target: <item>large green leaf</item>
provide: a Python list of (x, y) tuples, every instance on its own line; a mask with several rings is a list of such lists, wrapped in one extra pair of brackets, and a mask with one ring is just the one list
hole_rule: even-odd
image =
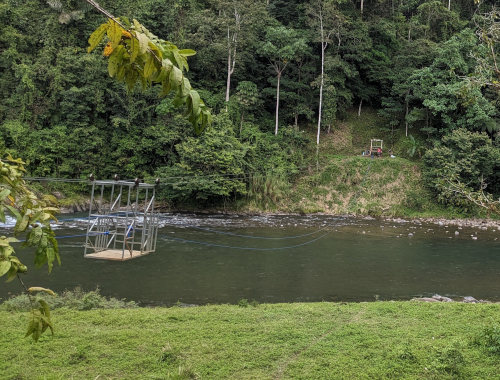
[(50, 319), (50, 308), (48, 304), (45, 300), (41, 299), (38, 300), (38, 301), (41, 306), (40, 310), (42, 314), (43, 314)]
[(15, 218), (19, 220), (20, 218), (21, 220), (21, 214), (13, 207), (9, 205), (4, 206), (10, 211)]
[(8, 260), (4, 260), (0, 261), (0, 277), (4, 275), (10, 270), (11, 266), (11, 262)]
[(116, 76), (117, 80), (122, 81), (123, 81), (125, 75), (126, 69), (124, 65), (120, 65), (117, 72)]
[(185, 77), (183, 77), (181, 88), (181, 91), (182, 97), (186, 97), (188, 96), (191, 89), (191, 86), (189, 80)]
[(179, 54), (185, 57), (192, 56), (196, 54), (196, 52), (194, 50), (190, 49), (181, 49), (183, 50), (179, 50)]
[(18, 225), (16, 226), (16, 230), (20, 232), (24, 231), (27, 227), (30, 219), (29, 216), (30, 215), (25, 214), (20, 221), (18, 219)]
[(155, 82), (164, 84), (164, 82), (168, 82), (170, 73), (172, 68), (172, 64), (170, 60), (168, 59), (163, 59), (162, 62), (161, 66), (159, 70), (159, 74), (155, 77)]
[(16, 266), (11, 264), (11, 266), (7, 273), (7, 278), (6, 282), (10, 282), (14, 280), (16, 278), (17, 272), (17, 268), (15, 267)]
[(143, 71), (144, 77), (149, 80), (156, 71), (156, 68), (154, 62), (155, 58), (150, 54), (149, 53), (144, 67), (144, 73)]
[(0, 200), (3, 200), (12, 192), (8, 189), (2, 189), (0, 192)]
[(47, 257), (45, 253), (43, 248), (39, 248), (35, 253), (35, 257), (34, 262), (35, 266), (39, 268), (45, 264), (46, 262), (47, 264)]
[(36, 228), (32, 228), (28, 233), (27, 239), (27, 243), (30, 245), (37, 245), (43, 235), (43, 232), (41, 227), (34, 227)]
[(5, 258), (9, 258), (14, 251), (14, 249), (11, 245), (5, 247), (1, 247), (1, 251), (0, 249), (1, 255)]
[(30, 320), (27, 331), (25, 337), (27, 337), (32, 334), (36, 329), (39, 322), (39, 317), (38, 319), (32, 311), (32, 317)]
[(178, 50), (173, 50), (173, 54), (174, 60), (176, 64), (181, 70), (186, 69), (186, 71), (188, 71), (188, 67), (187, 63), (186, 58), (180, 55)]
[(109, 24), (108, 28), (106, 30), (111, 46), (114, 50), (119, 44), (122, 36), (122, 30), (123, 30), (117, 23), (112, 20), (109, 20), (108, 24)]
[(43, 325), (42, 329), (42, 333), (46, 331), (47, 328), (51, 328), (50, 329), (53, 336), (53, 326), (51, 320), (42, 313), (41, 318), (42, 323)]
[(110, 76), (113, 77), (117, 74), (120, 65), (122, 60), (124, 47), (120, 44), (113, 52), (110, 56), (108, 62), (108, 71)]
[(191, 89), (189, 95), (192, 101), (192, 113), (197, 116), (198, 116), (201, 110), (200, 109), (200, 97), (197, 91)]
[(130, 41), (130, 62), (133, 63), (136, 59), (140, 51), (139, 41), (135, 38), (131, 38)]
[(109, 23), (104, 23), (95, 30), (91, 35), (88, 40), (89, 46), (87, 50), (88, 54), (89, 53), (94, 50), (97, 46), (102, 40), (106, 32), (109, 27)]
[(166, 78), (162, 83), (162, 90), (161, 95), (164, 96), (168, 95), (169, 94), (171, 90), (171, 86), (169, 78)]
[(182, 71), (178, 68), (175, 66), (173, 66), (172, 69), (170, 77), (170, 81), (172, 88), (177, 88), (181, 85), (183, 77)]
[(51, 247), (47, 247), (46, 252), (47, 258), (48, 270), (49, 274), (52, 270), (53, 264), (53, 262), (55, 258), (55, 253), (53, 248)]
[(144, 34), (139, 32), (136, 32), (136, 37), (139, 43), (140, 51), (141, 54), (145, 54), (148, 49), (149, 38)]

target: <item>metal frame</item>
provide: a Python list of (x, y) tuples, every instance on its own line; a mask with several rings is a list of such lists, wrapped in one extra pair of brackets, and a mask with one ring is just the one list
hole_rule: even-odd
[(158, 215), (155, 211), (155, 185), (140, 183), (137, 179), (135, 182), (114, 180), (94, 180), (92, 184), (88, 226), (86, 236), (84, 257), (105, 259), (106, 257), (96, 257), (96, 253), (112, 250), (121, 250), (121, 260), (127, 259), (130, 251), (130, 258), (154, 252), (156, 248), (157, 233), (159, 220)]
[(383, 140), (379, 139), (371, 139), (370, 142), (370, 152), (373, 152), (375, 148), (376, 149), (378, 148), (383, 149)]

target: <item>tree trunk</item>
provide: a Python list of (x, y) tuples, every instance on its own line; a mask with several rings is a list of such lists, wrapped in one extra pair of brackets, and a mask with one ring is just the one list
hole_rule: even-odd
[(358, 117), (360, 117), (362, 108), (362, 105), (363, 99), (361, 99), (359, 104), (358, 113)]
[(451, 0), (448, 0), (448, 11), (452, 10), (451, 9)]
[(297, 130), (298, 130), (298, 122), (299, 114), (297, 113), (295, 113), (294, 118), (294, 125)]
[[(321, 66), (321, 77), (320, 88), (319, 109), (318, 119), (317, 136), (317, 145), (319, 145), (321, 127), (322, 115), (322, 101), (323, 97), (324, 75), (324, 60), (326, 45), (325, 47), (325, 42), (322, 41), (322, 47)], [(322, 39), (323, 41), (323, 30), (322, 31)], [(322, 23), (321, 25), (321, 29), (323, 29), (322, 27)]]
[(231, 67), (231, 56), (230, 49), (228, 49), (227, 69), (228, 69), (227, 74), (226, 93), (225, 101), (226, 103), (226, 112), (227, 110), (227, 103), (229, 102), (230, 92), (231, 74), (232, 76)]
[(227, 74), (226, 95), (225, 99), (226, 103), (226, 112), (227, 110), (227, 104), (229, 101), (230, 95), (230, 91), (231, 77), (234, 72), (235, 68), (237, 48), (237, 42), (238, 32), (240, 29), (240, 15), (235, 7), (234, 12), (236, 31), (233, 32), (232, 37), (231, 35), (229, 25), (227, 28), (227, 48), (228, 52), (227, 67)]
[(279, 111), (279, 107), (280, 87), (280, 82), (281, 72), (278, 72), (277, 79), (277, 85), (276, 102), (275, 129), (275, 135), (279, 134), (278, 133), (278, 129)]
[(232, 56), (232, 52), (231, 39), (229, 27), (227, 29), (227, 55), (228, 53), (227, 62), (227, 73), (226, 94), (225, 100), (226, 104), (226, 113), (227, 111), (227, 103), (229, 102), (230, 94), (230, 90), (231, 76), (234, 70), (235, 63), (234, 59), (236, 58)]
[(409, 103), (408, 98), (409, 92), (408, 90), (406, 96), (405, 100), (405, 104), (406, 108), (405, 113), (405, 135), (407, 138), (408, 134), (408, 119), (409, 107)]
[(364, 0), (361, 0), (360, 11), (361, 15), (363, 14), (364, 2)]

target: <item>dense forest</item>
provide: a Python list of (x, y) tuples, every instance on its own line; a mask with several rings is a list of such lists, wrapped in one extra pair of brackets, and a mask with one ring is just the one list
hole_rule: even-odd
[(91, 173), (106, 179), (118, 172), (122, 178), (157, 177), (164, 179), (163, 195), (173, 201), (195, 200), (214, 203), (264, 191), (270, 183), (293, 181), (304, 168), (322, 165), (315, 148), (350, 113), (363, 114), (367, 108), (375, 110), (384, 123), (392, 152), (421, 163), (426, 182), (442, 202), (481, 201), (480, 195), (491, 202), (500, 195), (500, 88), (499, 81), (500, 17), (494, 1), (454, 0), (396, 0), (185, 0), (101, 0), (100, 5), (118, 17), (138, 20), (155, 34), (183, 48), (195, 49), (196, 55), (189, 57), (189, 79), (213, 114), (212, 124), (200, 136), (176, 107), (172, 96), (160, 97), (157, 88), (128, 90), (108, 74), (108, 63), (100, 48), (87, 54), (88, 37), (106, 19), (83, 0), (4, 0), (0, 6), (0, 20), (4, 26), (0, 34), (0, 150), (28, 161), (28, 175), (42, 177), (85, 178)]

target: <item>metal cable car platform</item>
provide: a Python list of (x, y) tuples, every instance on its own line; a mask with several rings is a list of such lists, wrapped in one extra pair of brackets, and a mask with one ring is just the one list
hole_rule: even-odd
[(118, 261), (124, 261), (147, 255), (154, 252), (156, 248), (156, 244), (159, 218), (154, 209), (155, 203), (155, 191), (156, 185), (142, 183), (137, 179), (133, 181), (106, 180), (102, 181), (95, 181), (91, 178), (92, 186), (90, 207), (85, 246), (84, 257), (94, 259)]

